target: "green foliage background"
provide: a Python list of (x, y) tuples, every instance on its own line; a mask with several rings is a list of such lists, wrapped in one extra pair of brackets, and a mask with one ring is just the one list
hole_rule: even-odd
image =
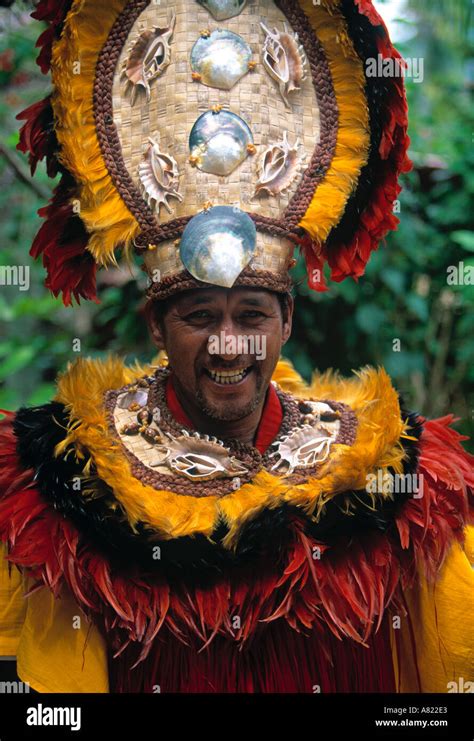
[[(447, 284), (447, 267), (460, 264), (474, 267), (473, 204), (474, 185), (473, 82), (474, 75), (472, 15), (474, 6), (465, 0), (408, 0), (405, 23), (412, 33), (410, 40), (397, 46), (406, 58), (424, 58), (424, 82), (407, 81), (410, 115), (411, 154), (415, 167), (405, 178), (400, 204), (400, 227), (378, 250), (358, 285), (351, 281), (333, 285), (327, 294), (315, 294), (307, 289), (301, 262), (295, 268), (297, 311), (293, 334), (284, 353), (307, 379), (313, 368), (335, 368), (346, 374), (366, 364), (385, 365), (408, 406), (430, 417), (452, 412), (461, 418), (457, 428), (467, 434), (474, 435), (474, 340), (473, 321), (474, 287), (466, 283), (453, 286)], [(0, 130), (2, 135), (0, 157), (0, 265), (31, 265), (31, 288), (23, 292), (12, 286), (0, 286), (0, 407), (14, 409), (20, 405), (42, 403), (53, 397), (55, 374), (74, 358), (72, 339), (81, 339), (81, 355), (101, 356), (111, 351), (146, 362), (154, 354), (143, 317), (143, 278), (127, 269), (108, 271), (99, 288), (102, 303), (66, 308), (43, 289), (44, 270), (27, 256), (33, 238), (41, 223), (36, 210), (46, 202), (53, 186), (41, 166), (32, 185), (24, 156), (15, 151), (19, 127), (14, 115), (49, 93), (49, 83), (36, 66), (34, 45), (41, 28), (29, 18), (29, 7), (17, 2), (10, 9), (0, 8)], [(394, 351), (394, 340), (400, 340), (400, 351)]]

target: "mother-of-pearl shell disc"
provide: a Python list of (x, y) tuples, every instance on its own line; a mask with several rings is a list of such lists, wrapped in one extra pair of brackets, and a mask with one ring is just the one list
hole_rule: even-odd
[(224, 287), (231, 287), (240, 273), (248, 264), (255, 252), (256, 240), (256, 228), (254, 222), (246, 213), (235, 207), (227, 206), (217, 206), (201, 212), (193, 217), (185, 227), (180, 242), (180, 257), (188, 272), (198, 280)]
[(202, 171), (218, 175), (228, 175), (249, 155), (248, 145), (253, 143), (252, 133), (246, 122), (239, 116), (229, 111), (223, 110), (216, 112), (209, 110), (198, 117), (191, 130), (189, 140), (189, 147), (194, 164)]
[(206, 8), (216, 20), (224, 20), (238, 15), (246, 4), (246, 0), (198, 0), (199, 4)]
[(248, 72), (252, 54), (251, 48), (241, 36), (226, 29), (216, 29), (208, 36), (201, 36), (195, 43), (191, 51), (191, 64), (192, 70), (200, 75), (200, 82), (210, 87), (229, 90)]

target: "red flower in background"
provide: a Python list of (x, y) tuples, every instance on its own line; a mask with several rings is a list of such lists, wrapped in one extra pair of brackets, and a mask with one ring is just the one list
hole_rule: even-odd
[(13, 70), (13, 62), (14, 54), (13, 49), (10, 48), (0, 53), (0, 71), (8, 72)]

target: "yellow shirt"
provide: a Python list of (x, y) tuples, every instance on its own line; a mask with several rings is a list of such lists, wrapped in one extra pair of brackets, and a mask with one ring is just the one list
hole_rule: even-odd
[(23, 682), (28, 682), (33, 689), (39, 692), (80, 692), (107, 693), (109, 689), (107, 665), (107, 655), (105, 643), (98, 629), (86, 619), (67, 588), (63, 588), (60, 596), (56, 600), (47, 587), (43, 587), (25, 599), (22, 594), (32, 585), (24, 580), (16, 567), (12, 567), (11, 577), (9, 577), (4, 544), (0, 543), (0, 655), (17, 657), (17, 674)]
[[(23, 599), (23, 578), (14, 566), (10, 577), (4, 555), (4, 545), (0, 543), (0, 655), (17, 657), (18, 676), (38, 692), (109, 692), (106, 645), (98, 629), (85, 618), (66, 588), (56, 600), (46, 586)], [(421, 574), (418, 586), (407, 591), (405, 595), (413, 627), (422, 692), (447, 692), (453, 690), (449, 682), (474, 681), (474, 569), (474, 527), (467, 527), (464, 548), (456, 543), (452, 546), (434, 586), (428, 586)], [(398, 657), (395, 638), (392, 645), (396, 678), (400, 681), (400, 692), (419, 692), (406, 618), (402, 617), (399, 627), (391, 631), (394, 638), (396, 629), (400, 630), (401, 653)]]
[(0, 656), (16, 657), (22, 628), (26, 614), (26, 602), (23, 598), (24, 586), (22, 575), (14, 565), (10, 565), (10, 574), (8, 565), (4, 557), (6, 549), (5, 544), (0, 541)]
[[(400, 692), (419, 692), (416, 670), (412, 657), (412, 644), (414, 642), (422, 693), (439, 693), (462, 691), (463, 683), (474, 681), (474, 526), (466, 528), (464, 548), (457, 542), (453, 544), (435, 584), (428, 586), (424, 577), (420, 575), (419, 586), (405, 592), (405, 596), (414, 634), (412, 642), (407, 619), (401, 618), (401, 655), (399, 661), (394, 640), (392, 644), (396, 679), (400, 681)], [(395, 639), (395, 630), (391, 634)]]

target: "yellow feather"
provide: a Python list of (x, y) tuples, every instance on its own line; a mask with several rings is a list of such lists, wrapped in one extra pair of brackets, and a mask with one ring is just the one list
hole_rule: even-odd
[(67, 16), (60, 39), (53, 44), (52, 57), (52, 78), (54, 86), (52, 104), (56, 122), (56, 134), (61, 147), (60, 159), (79, 185), (80, 216), (91, 236), (88, 248), (99, 265), (116, 265), (114, 253), (117, 247), (124, 247), (126, 252), (130, 250), (133, 239), (139, 234), (139, 225), (127, 207), (113, 184), (102, 156), (96, 132), (93, 109), (93, 88), (97, 58), (114, 22), (126, 4), (126, 0), (110, 0), (106, 3), (98, 3), (91, 0), (75, 0)]
[(338, 130), (334, 156), (325, 176), (316, 189), (306, 212), (299, 223), (317, 243), (322, 244), (326, 240), (330, 231), (341, 219), (347, 202), (357, 183), (362, 168), (367, 162), (370, 143), (369, 115), (365, 93), (365, 76), (362, 62), (358, 56), (349, 37), (345, 20), (339, 9), (340, 4), (339, 0), (321, 0), (317, 5), (311, 0), (300, 0), (300, 4), (324, 49), (332, 77), (338, 109)]

